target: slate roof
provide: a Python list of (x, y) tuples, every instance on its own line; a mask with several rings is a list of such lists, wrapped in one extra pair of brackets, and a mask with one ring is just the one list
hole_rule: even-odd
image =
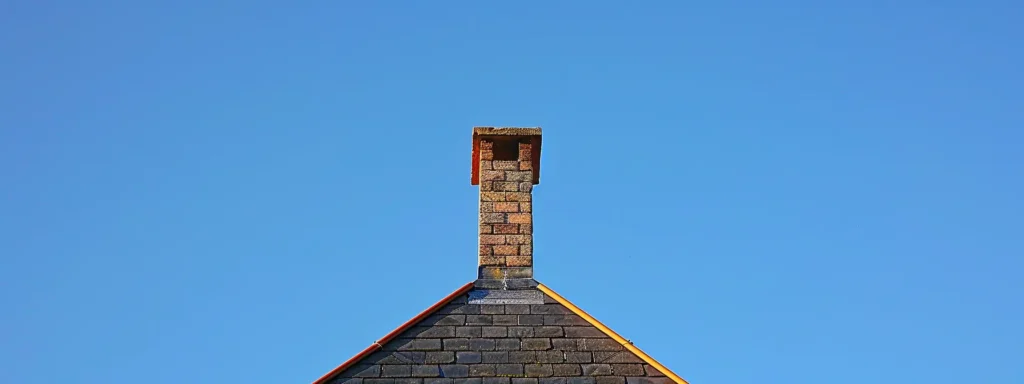
[(538, 304), (473, 304), (469, 296), (474, 284), (469, 283), (369, 347), (364, 351), (314, 382), (314, 384), (671, 384), (687, 384), (684, 380), (657, 362), (571, 303), (541, 284), (533, 289), (543, 301)]

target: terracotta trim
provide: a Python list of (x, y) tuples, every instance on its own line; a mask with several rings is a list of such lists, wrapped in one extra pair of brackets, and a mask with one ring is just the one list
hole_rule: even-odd
[(472, 164), (471, 185), (479, 185), (479, 171), (480, 163), (479, 142), (479, 138), (474, 131), (473, 137), (472, 148)]
[(418, 323), (436, 311), (456, 298), (470, 291), (473, 287), (474, 283), (470, 282), (444, 298), (375, 342), (358, 354), (340, 365), (313, 382), (313, 384), (324, 384), (335, 376), (371, 354), (382, 349), (385, 344), (412, 326)]
[(630, 351), (674, 381), (678, 384), (688, 384), (688, 382), (633, 345), (630, 341), (622, 337), (575, 305), (542, 284), (538, 284), (537, 288), (564, 306), (577, 315), (584, 319)]
[(531, 136), (531, 148), (533, 176), (533, 184), (540, 184), (541, 144), (541, 136)]

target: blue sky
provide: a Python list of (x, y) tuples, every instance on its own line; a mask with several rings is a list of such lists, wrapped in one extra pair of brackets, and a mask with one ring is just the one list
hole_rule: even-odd
[(536, 276), (693, 383), (1024, 383), (1024, 235), (1023, 153), (1024, 95), (1021, 6), (1012, 2), (715, 2), (711, 5), (664, 2), (355, 2), (11, 1), (0, 4), (0, 302), (0, 383), (299, 383), (312, 381), (475, 276), (477, 190), (469, 182), (472, 125), (544, 127), (543, 181), (535, 190)]

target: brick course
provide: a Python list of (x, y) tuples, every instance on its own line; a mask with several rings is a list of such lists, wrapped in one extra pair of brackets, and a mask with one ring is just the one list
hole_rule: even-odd
[(460, 297), (404, 332), (377, 352), (333, 378), (331, 384), (614, 384), (672, 384), (671, 380), (578, 316), (545, 295), (544, 304), (526, 305), (466, 304), (466, 297)]

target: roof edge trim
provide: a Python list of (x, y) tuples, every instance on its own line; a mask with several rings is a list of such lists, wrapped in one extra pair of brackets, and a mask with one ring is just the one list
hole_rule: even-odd
[(639, 357), (644, 361), (657, 369), (678, 384), (689, 384), (688, 382), (654, 359), (635, 346), (628, 340), (624, 338), (572, 303), (543, 284), (539, 283), (537, 288), (574, 313), (582, 318), (630, 351)]
[(383, 345), (390, 341), (409, 328), (418, 323), (441, 308), (443, 306), (469, 291), (474, 287), (474, 283), (470, 282), (460, 288), (439, 301), (372, 344), (358, 354), (348, 360), (313, 382), (313, 384), (325, 384), (335, 376), (358, 362), (373, 353), (383, 348)]

